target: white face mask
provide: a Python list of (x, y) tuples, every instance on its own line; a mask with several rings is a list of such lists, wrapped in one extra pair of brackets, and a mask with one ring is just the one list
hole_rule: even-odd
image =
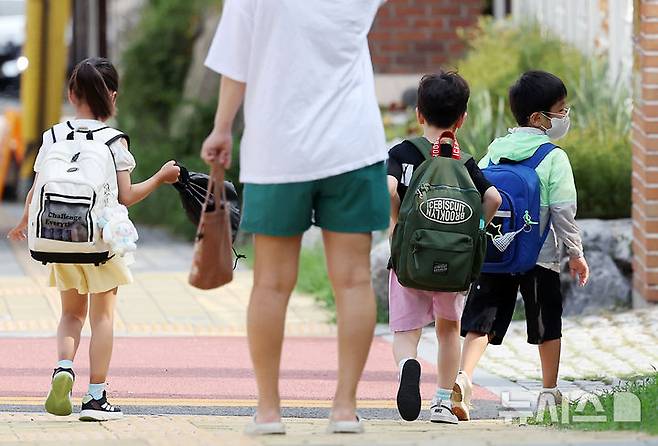
[(557, 140), (565, 136), (570, 128), (569, 110), (565, 115), (561, 117), (552, 117), (548, 116), (544, 113), (542, 113), (545, 117), (550, 119), (551, 124), (551, 128), (543, 128), (547, 136), (552, 140)]

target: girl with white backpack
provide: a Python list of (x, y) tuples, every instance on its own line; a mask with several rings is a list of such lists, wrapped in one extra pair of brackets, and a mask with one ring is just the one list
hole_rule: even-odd
[(137, 163), (130, 152), (128, 136), (104, 123), (114, 115), (119, 81), (117, 71), (106, 58), (88, 58), (74, 68), (68, 84), (68, 99), (75, 109), (75, 119), (54, 126), (43, 134), (42, 144), (34, 165), (36, 175), (34, 184), (28, 194), (22, 219), (8, 234), (9, 240), (28, 240), (32, 258), (50, 266), (49, 285), (58, 288), (61, 294), (62, 313), (57, 332), (58, 361), (52, 377), (51, 388), (45, 403), (46, 412), (64, 416), (72, 413), (71, 393), (74, 381), (73, 362), (80, 340), (81, 331), (88, 313), (92, 332), (89, 346), (90, 368), (90, 382), (87, 394), (83, 397), (80, 421), (100, 421), (121, 418), (121, 409), (107, 402), (105, 384), (113, 347), (113, 318), (118, 287), (132, 282), (132, 275), (118, 249), (103, 230), (108, 215), (123, 214), (112, 210), (132, 205), (144, 199), (162, 184), (176, 183), (180, 169), (171, 160), (149, 179), (138, 184), (132, 184), (130, 174)]

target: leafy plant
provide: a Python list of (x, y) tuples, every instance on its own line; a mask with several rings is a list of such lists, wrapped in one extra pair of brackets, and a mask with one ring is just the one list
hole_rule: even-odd
[[(644, 431), (650, 434), (658, 434), (658, 412), (655, 405), (658, 400), (658, 373), (653, 376), (627, 382), (609, 391), (604, 392), (597, 396), (603, 409), (602, 413), (597, 411), (595, 406), (591, 402), (579, 408), (579, 400), (571, 402), (567, 419), (572, 421), (574, 416), (604, 416), (606, 421), (598, 422), (572, 422), (568, 424), (559, 424), (559, 427), (580, 430), (629, 430)], [(615, 394), (622, 392), (635, 395), (640, 403), (641, 416), (638, 422), (618, 422), (614, 420), (615, 408)], [(552, 425), (549, 414), (544, 412), (544, 418), (537, 420), (532, 417), (529, 421), (533, 424)], [(561, 406), (557, 406), (557, 419), (562, 420), (563, 416)]]
[(471, 90), (467, 120), (458, 135), (463, 148), (478, 157), (484, 155), (489, 144), (495, 137), (504, 135), (507, 128), (516, 125), (509, 108), (507, 93), (509, 87), (526, 70), (539, 69), (551, 72), (562, 78), (568, 89), (568, 102), (572, 107), (570, 132), (559, 144), (569, 155), (577, 185), (579, 217), (600, 218), (621, 218), (630, 216), (631, 174), (631, 157), (630, 134), (632, 100), (628, 87), (621, 82), (612, 82), (606, 61), (599, 57), (586, 57), (573, 47), (532, 25), (518, 27), (512, 22), (494, 22), (483, 18), (477, 28), (462, 33), (470, 48), (465, 57), (456, 63), (459, 72), (469, 83)]
[[(198, 25), (207, 8), (214, 5), (210, 0), (150, 0), (145, 7), (134, 37), (122, 58), (122, 76), (118, 107), (118, 125), (131, 137), (132, 149), (137, 161), (137, 167), (133, 174), (133, 182), (145, 179), (157, 171), (165, 161), (175, 159), (191, 170), (204, 172), (208, 170), (199, 157), (201, 144), (212, 127), (217, 98), (213, 97), (206, 102), (186, 103), (183, 98), (184, 83), (192, 60), (193, 47), (198, 33)], [(191, 238), (196, 230), (182, 212), (177, 194), (171, 187), (162, 187), (146, 200), (131, 209), (131, 216), (140, 221), (157, 225), (164, 225), (175, 232)], [(172, 132), (174, 119), (181, 119), (176, 113), (185, 103), (193, 108), (183, 123), (177, 123), (180, 132)], [(237, 143), (234, 148), (234, 164), (226, 176), (241, 190), (237, 181), (239, 168)], [(167, 209), (166, 219), (162, 214)]]

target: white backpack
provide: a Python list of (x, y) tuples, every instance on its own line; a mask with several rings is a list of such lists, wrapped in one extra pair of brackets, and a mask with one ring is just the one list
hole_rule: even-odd
[(128, 141), (128, 137), (116, 129), (105, 127), (93, 130), (84, 127), (74, 128), (69, 121), (69, 131), (65, 140), (55, 141), (55, 131), (51, 129), (54, 144), (46, 148), (35, 186), (29, 209), (28, 243), (31, 255), (34, 259), (43, 263), (103, 264), (110, 259), (110, 248), (102, 239), (101, 230), (98, 225), (98, 218), (105, 207), (118, 204), (118, 188), (114, 156), (108, 146), (122, 138)]

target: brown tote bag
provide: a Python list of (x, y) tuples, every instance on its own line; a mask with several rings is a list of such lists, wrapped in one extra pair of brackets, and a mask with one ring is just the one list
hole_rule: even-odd
[[(220, 287), (230, 282), (233, 277), (233, 266), (231, 232), (229, 206), (223, 185), (225, 174), (224, 169), (215, 163), (211, 169), (208, 188), (195, 240), (192, 268), (189, 277), (189, 283), (196, 288), (207, 290)], [(220, 200), (216, 204), (213, 211), (207, 212), (207, 208), (212, 191), (220, 191)]]

